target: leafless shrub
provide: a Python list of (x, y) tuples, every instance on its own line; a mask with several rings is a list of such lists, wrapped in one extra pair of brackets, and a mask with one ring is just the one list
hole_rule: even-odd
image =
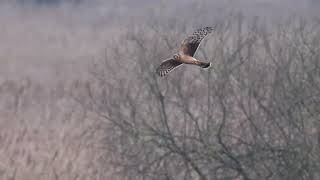
[(190, 67), (182, 67), (163, 79), (157, 78), (153, 70), (177, 45), (177, 37), (181, 38), (177, 26), (164, 33), (159, 32), (155, 26), (135, 27), (136, 31), (129, 30), (119, 41), (113, 43), (114, 48), (108, 50), (104, 59), (94, 68), (93, 79), (84, 86), (90, 99), (88, 107), (107, 121), (106, 140), (108, 161), (114, 165), (121, 175), (130, 179), (300, 179), (319, 179), (319, 143), (319, 71), (319, 22), (300, 19), (293, 19), (277, 24), (269, 24), (259, 20), (259, 18), (247, 19), (241, 15), (233, 18), (220, 25), (213, 37), (202, 45), (203, 50), (197, 56), (208, 59), (214, 63), (213, 69), (206, 71)]

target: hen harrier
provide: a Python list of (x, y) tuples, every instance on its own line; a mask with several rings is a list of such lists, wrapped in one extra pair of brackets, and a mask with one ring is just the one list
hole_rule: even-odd
[(188, 37), (183, 41), (181, 45), (178, 53), (173, 55), (173, 57), (162, 62), (158, 68), (157, 67), (156, 72), (159, 76), (163, 77), (174, 69), (182, 64), (191, 64), (199, 66), (203, 68), (207, 68), (212, 64), (209, 62), (203, 62), (198, 60), (193, 57), (200, 44), (200, 43), (205, 36), (212, 32), (214, 28), (212, 27), (205, 27), (195, 31), (192, 35)]

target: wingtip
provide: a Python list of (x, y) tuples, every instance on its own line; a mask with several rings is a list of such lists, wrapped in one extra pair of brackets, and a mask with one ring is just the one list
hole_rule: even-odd
[(201, 66), (203, 68), (209, 68), (211, 65), (210, 61), (209, 63), (206, 63)]
[(216, 27), (208, 26), (204, 28), (207, 29), (209, 31), (213, 31), (215, 28)]
[(167, 74), (166, 73), (162, 71), (158, 68), (157, 68), (155, 72), (159, 77), (163, 77)]

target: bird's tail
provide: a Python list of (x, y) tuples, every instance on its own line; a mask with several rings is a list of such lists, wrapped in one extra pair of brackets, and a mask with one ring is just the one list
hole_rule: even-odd
[(210, 67), (211, 63), (209, 62), (200, 62), (199, 66), (203, 68), (207, 68)]

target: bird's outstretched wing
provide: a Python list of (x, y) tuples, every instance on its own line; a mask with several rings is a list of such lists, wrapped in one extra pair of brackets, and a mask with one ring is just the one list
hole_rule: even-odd
[(193, 56), (195, 53), (200, 44), (200, 43), (204, 37), (213, 31), (215, 29), (212, 27), (206, 27), (199, 29), (195, 31), (192, 35), (186, 38), (182, 43), (180, 49), (180, 51), (184, 54), (191, 56)]
[(170, 72), (175, 68), (182, 64), (182, 63), (176, 60), (172, 59), (168, 59), (164, 61), (163, 61), (156, 70), (156, 72), (159, 76), (163, 77), (164, 76)]

